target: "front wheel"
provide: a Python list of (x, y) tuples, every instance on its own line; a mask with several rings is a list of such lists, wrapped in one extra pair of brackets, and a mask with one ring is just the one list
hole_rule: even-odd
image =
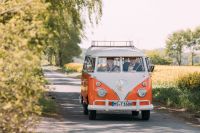
[(142, 116), (142, 120), (149, 120), (150, 116), (150, 110), (144, 110), (142, 111), (141, 112)]
[(90, 110), (89, 113), (89, 120), (95, 120), (96, 118), (96, 110)]

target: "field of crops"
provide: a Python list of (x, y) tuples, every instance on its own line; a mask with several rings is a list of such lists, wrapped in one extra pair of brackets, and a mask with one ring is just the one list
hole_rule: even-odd
[(174, 86), (176, 81), (177, 81), (177, 79), (189, 73), (198, 72), (200, 72), (200, 66), (162, 66), (156, 65), (153, 74), (152, 72), (153, 86)]
[(77, 63), (68, 63), (70, 64), (65, 64), (64, 67), (64, 71), (66, 71), (68, 73), (78, 72), (79, 74), (82, 70), (83, 66), (83, 64)]

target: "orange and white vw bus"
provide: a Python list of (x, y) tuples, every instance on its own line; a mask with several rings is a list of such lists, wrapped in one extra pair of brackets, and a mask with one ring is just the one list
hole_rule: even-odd
[(154, 66), (149, 63), (149, 59), (145, 56), (143, 52), (134, 47), (132, 41), (124, 41), (126, 42), (118, 41), (93, 41), (91, 47), (87, 51), (85, 57), (82, 74), (82, 78), (81, 91), (80, 99), (83, 106), (83, 110), (85, 115), (89, 114), (89, 119), (92, 120), (96, 119), (97, 111), (131, 111), (133, 116), (138, 116), (141, 110), (141, 116), (143, 120), (149, 120), (150, 116), (150, 112), (153, 108), (152, 101), (152, 88), (150, 72), (153, 72)]

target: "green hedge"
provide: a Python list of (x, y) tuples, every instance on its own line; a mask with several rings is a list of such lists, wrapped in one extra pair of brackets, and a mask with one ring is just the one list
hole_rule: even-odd
[(194, 111), (200, 111), (200, 103), (199, 105), (200, 97), (200, 91), (196, 92), (194, 92), (187, 90), (182, 90), (178, 88), (154, 88), (153, 91), (154, 100), (165, 104), (168, 106), (171, 106), (181, 108), (186, 108), (187, 110)]

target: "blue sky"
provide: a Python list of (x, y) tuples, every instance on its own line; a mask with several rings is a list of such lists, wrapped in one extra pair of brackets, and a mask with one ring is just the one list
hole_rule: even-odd
[(92, 40), (117, 40), (115, 41), (124, 40), (132, 40), (135, 46), (141, 49), (146, 49), (165, 48), (165, 40), (167, 39), (168, 35), (178, 30), (190, 28), (193, 29), (198, 26), (200, 26), (200, 10), (199, 6), (200, 4), (200, 0), (103, 0), (103, 15), (101, 20), (99, 24), (93, 27), (89, 25), (86, 26), (86, 33), (87, 39), (84, 39), (80, 45), (81, 47), (88, 48), (90, 45)]

